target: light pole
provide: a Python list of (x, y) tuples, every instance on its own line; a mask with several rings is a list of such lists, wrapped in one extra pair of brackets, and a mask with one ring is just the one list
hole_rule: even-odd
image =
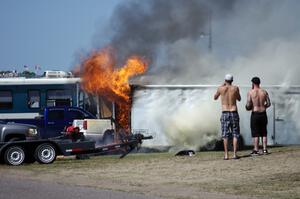
[(202, 32), (200, 33), (200, 37), (203, 37), (208, 36), (208, 48), (210, 53), (212, 53), (212, 12), (213, 11), (209, 10), (208, 17), (208, 33)]

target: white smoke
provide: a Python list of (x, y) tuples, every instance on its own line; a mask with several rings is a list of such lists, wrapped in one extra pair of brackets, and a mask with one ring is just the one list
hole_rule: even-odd
[(219, 137), (218, 133), (220, 128), (219, 123), (219, 106), (214, 105), (210, 98), (212, 98), (212, 90), (202, 89), (175, 89), (160, 88), (155, 89), (136, 91), (134, 96), (132, 113), (133, 123), (133, 128), (137, 128), (141, 127), (155, 131), (156, 135), (154, 140), (145, 142), (146, 145), (154, 146), (165, 145), (181, 147), (187, 147), (195, 149), (195, 150), (204, 145), (208, 142)]

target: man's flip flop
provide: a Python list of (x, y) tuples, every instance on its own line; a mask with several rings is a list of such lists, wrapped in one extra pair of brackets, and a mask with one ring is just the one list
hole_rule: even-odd
[(223, 160), (229, 160), (228, 156), (226, 159), (224, 156)]
[(236, 160), (241, 158), (237, 156), (234, 156), (232, 159)]

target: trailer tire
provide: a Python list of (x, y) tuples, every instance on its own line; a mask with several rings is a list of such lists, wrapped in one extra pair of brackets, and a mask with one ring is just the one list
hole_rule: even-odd
[(5, 151), (4, 155), (4, 159), (5, 163), (9, 165), (18, 166), (22, 164), (24, 162), (25, 158), (25, 152), (23, 148), (19, 146), (9, 146)]
[(37, 162), (38, 162), (42, 164), (50, 164), (54, 162), (56, 158), (56, 150), (54, 146), (52, 144), (48, 143), (45, 143), (38, 146), (35, 151), (34, 156)]

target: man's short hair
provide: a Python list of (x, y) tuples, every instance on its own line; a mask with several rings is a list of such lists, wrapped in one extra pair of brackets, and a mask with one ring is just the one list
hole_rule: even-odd
[(253, 84), (260, 85), (260, 78), (258, 77), (253, 77), (251, 81)]

